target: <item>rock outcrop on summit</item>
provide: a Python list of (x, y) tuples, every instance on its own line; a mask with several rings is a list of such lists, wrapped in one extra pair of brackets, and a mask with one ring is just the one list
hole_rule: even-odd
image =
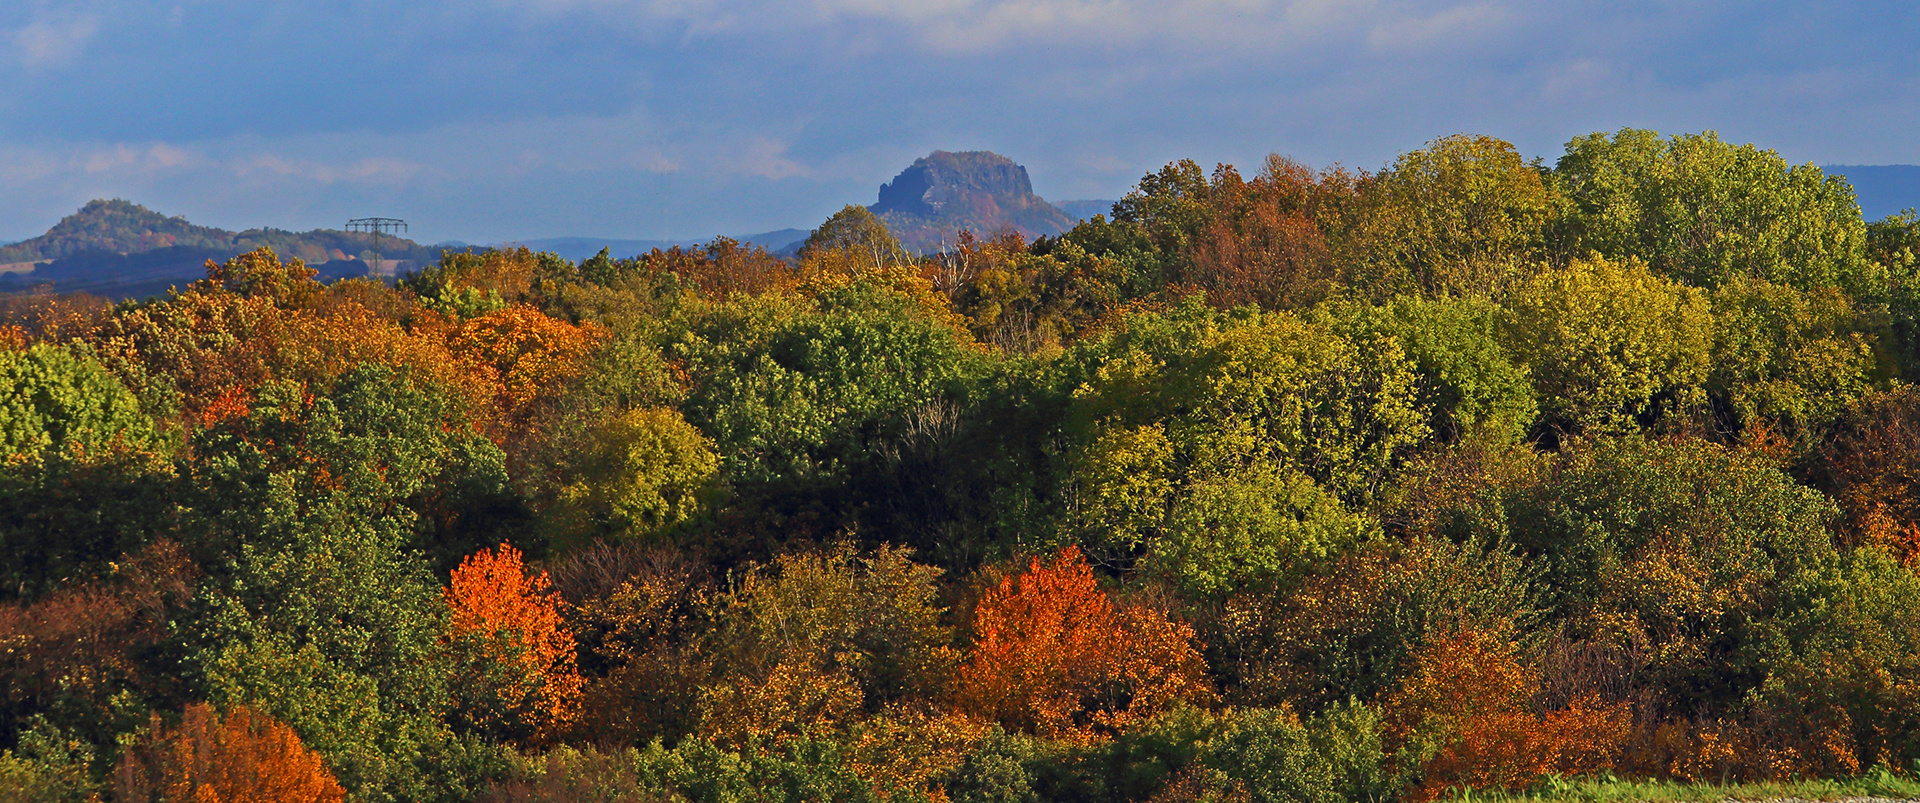
[(908, 248), (926, 254), (953, 242), (960, 230), (965, 229), (984, 239), (1010, 229), (1030, 238), (1058, 234), (1072, 225), (1072, 217), (1034, 193), (1026, 169), (1005, 156), (985, 151), (950, 152), (938, 151), (917, 160), (880, 189), (877, 202), (869, 207)]

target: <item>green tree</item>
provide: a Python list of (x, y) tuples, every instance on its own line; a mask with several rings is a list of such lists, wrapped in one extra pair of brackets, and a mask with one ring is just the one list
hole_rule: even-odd
[(39, 344), (23, 351), (0, 351), (0, 457), (37, 459), (50, 450), (68, 454), (102, 454), (116, 449), (149, 450), (159, 445), (153, 422), (142, 410), (137, 398), (82, 347)]
[(1748, 655), (1765, 678), (1751, 699), (1759, 717), (1788, 732), (1782, 740), (1800, 747), (1824, 774), (1845, 775), (1876, 764), (1903, 766), (1920, 757), (1920, 698), (1913, 685), (1920, 672), (1920, 578), (1877, 549), (1865, 548), (1809, 565), (1785, 584), (1777, 604), (1777, 614), (1759, 625)]
[(445, 630), (446, 611), (428, 561), (418, 548), (416, 498), (435, 485), (461, 483), (449, 470), (502, 470), (500, 460), (476, 462), (460, 459), (479, 439), (442, 394), (416, 388), (389, 369), (363, 366), (313, 396), (286, 382), (264, 387), (250, 413), (198, 433), (186, 472), (194, 486), (186, 528), (210, 570), (205, 614), (188, 629), (193, 643), (189, 664), (201, 674), (210, 701), (249, 705), (287, 723), (327, 760), (353, 795), (364, 800), (414, 800), (458, 797), (460, 785), (447, 785), (444, 773), (462, 757), (442, 723), (449, 674), (437, 645)]
[(1378, 307), (1355, 304), (1330, 306), (1334, 327), (1351, 338), (1388, 337), (1399, 345), (1419, 377), (1419, 406), (1432, 412), (1430, 427), (1436, 435), (1449, 440), (1480, 437), (1511, 441), (1524, 436), (1539, 412), (1529, 372), (1501, 344), (1502, 309), (1486, 299), (1400, 296)]
[(963, 399), (981, 361), (953, 328), (929, 314), (917, 301), (873, 278), (829, 288), (813, 296), (739, 296), (715, 308), (669, 350), (685, 364), (695, 389), (683, 408), (689, 421), (714, 441), (726, 479), (744, 492), (799, 489), (840, 482), (882, 457), (901, 438), (914, 410)]
[(1920, 371), (1920, 213), (1910, 209), (1867, 225), (1867, 254), (1875, 270), (1884, 272), (1887, 279), (1886, 299), (1889, 315), (1889, 337), (1885, 340), (1895, 353), (1895, 367), (1904, 375), (1911, 376)]
[(0, 750), (0, 798), (21, 803), (88, 803), (99, 800), (99, 783), (94, 776), (91, 765), (95, 759), (93, 746), (85, 741), (74, 738), (42, 721), (38, 727), (23, 735), (17, 749)]
[(1526, 163), (1510, 143), (1484, 136), (1455, 135), (1435, 140), (1425, 148), (1401, 155), (1392, 167), (1362, 185), (1362, 209), (1350, 282), (1379, 297), (1412, 292), (1430, 295), (1486, 295), (1498, 293), (1545, 256), (1547, 225), (1558, 202), (1553, 189), (1544, 182), (1540, 169)]
[[(1124, 236), (1101, 250), (1114, 252), (1133, 265), (1125, 284), (1133, 296), (1143, 296), (1158, 290), (1178, 273), (1179, 266), (1190, 258), (1192, 248), (1212, 214), (1212, 187), (1199, 164), (1187, 159), (1171, 163), (1155, 173), (1143, 177), (1133, 190), (1114, 205), (1112, 226)], [(1073, 238), (1084, 242), (1097, 232), (1097, 228)]]
[(1541, 569), (1551, 611), (1569, 637), (1642, 653), (1643, 667), (1633, 680), (1659, 690), (1665, 704), (1684, 710), (1707, 705), (1725, 712), (1762, 679), (1738, 656), (1750, 646), (1754, 624), (1779, 603), (1783, 585), (1834, 555), (1826, 525), (1838, 512), (1825, 496), (1794, 481), (1766, 458), (1700, 441), (1654, 442), (1636, 435), (1566, 447), (1550, 473), (1506, 491), (1504, 521), (1492, 522)]
[(40, 344), (23, 351), (0, 352), (0, 547), (9, 557), (0, 566), (0, 597), (35, 596), (89, 575), (124, 554), (132, 553), (168, 526), (173, 479), (165, 455), (167, 445), (135, 397), (82, 346)]
[(1836, 289), (1802, 291), (1756, 279), (1737, 278), (1716, 289), (1712, 296), (1715, 336), (1708, 390), (1731, 407), (1740, 425), (1761, 425), (1807, 439), (1869, 389), (1876, 365), (1872, 341), (1857, 329), (1857, 314), (1849, 299)]
[(640, 536), (691, 520), (703, 512), (703, 504), (712, 494), (712, 482), (719, 468), (712, 442), (670, 408), (643, 408), (615, 414), (588, 433), (589, 437), (571, 463), (575, 480), (558, 491), (563, 508), (549, 513), (565, 522), (562, 526), (573, 535), (595, 532), (627, 537)]
[(888, 230), (884, 222), (864, 206), (849, 205), (831, 216), (812, 232), (799, 251), (802, 261), (820, 261), (837, 254), (854, 273), (911, 264), (912, 258), (903, 245)]
[(1864, 257), (1866, 230), (1852, 189), (1843, 178), (1826, 176), (1815, 165), (1790, 166), (1774, 151), (1727, 143), (1712, 132), (1661, 139), (1656, 131), (1624, 129), (1613, 135), (1597, 133), (1572, 139), (1554, 171), (1554, 180), (1573, 206), (1559, 245), (1571, 257), (1596, 251), (1612, 259), (1641, 258), (1657, 273), (1696, 286), (1713, 288), (1740, 275), (1806, 290), (1840, 286), (1857, 295), (1872, 284)]
[(1330, 710), (1326, 715), (1304, 722), (1286, 710), (1254, 709), (1238, 712), (1227, 720), (1224, 728), (1203, 743), (1202, 761), (1214, 773), (1245, 791), (1245, 799), (1259, 803), (1330, 803), (1386, 799), (1393, 790), (1387, 782), (1379, 716), (1357, 702)]
[(1083, 348), (1084, 379), (1074, 393), (1072, 471), (1075, 483), (1068, 529), (1104, 555), (1147, 555), (1193, 587), (1217, 590), (1334, 554), (1365, 537), (1370, 528), (1342, 505), (1365, 506), (1426, 432), (1424, 414), (1414, 406), (1414, 378), (1395, 343), (1384, 339), (1350, 341), (1326, 327), (1285, 313), (1217, 313), (1191, 301), (1171, 315), (1135, 315), (1122, 332)]

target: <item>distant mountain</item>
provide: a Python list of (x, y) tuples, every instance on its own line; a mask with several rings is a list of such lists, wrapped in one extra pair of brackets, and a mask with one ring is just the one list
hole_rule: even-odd
[(810, 230), (788, 228), (740, 237), (740, 242), (761, 247), (777, 254), (797, 252), (799, 246), (805, 242), (811, 234)]
[(1869, 221), (1878, 220), (1906, 209), (1920, 209), (1920, 165), (1830, 165), (1821, 167), (1825, 173), (1844, 176), (1853, 185), (1865, 218)]
[(1072, 200), (1055, 202), (1055, 206), (1062, 210), (1072, 220), (1076, 222), (1087, 220), (1096, 215), (1104, 215), (1111, 218), (1113, 205), (1117, 202), (1110, 200)]
[(953, 152), (937, 151), (918, 160), (880, 188), (877, 202), (869, 207), (907, 247), (923, 253), (934, 251), (953, 240), (958, 230), (965, 228), (984, 238), (1011, 227), (1029, 238), (1056, 234), (1073, 225), (1069, 214), (1034, 194), (1026, 169), (1005, 156), (985, 151)]
[[(0, 248), (0, 265), (11, 270), (0, 275), (0, 292), (49, 284), (59, 292), (85, 291), (120, 299), (162, 292), (168, 287), (203, 278), (206, 260), (222, 260), (266, 245), (285, 258), (299, 258), (320, 270), (323, 279), (367, 274), (371, 235), (324, 229), (298, 233), (269, 228), (235, 232), (192, 224), (182, 217), (169, 217), (125, 200), (94, 200), (54, 225), (45, 235)], [(438, 251), (401, 237), (381, 238), (382, 267), (386, 273), (400, 272), (437, 258)]]

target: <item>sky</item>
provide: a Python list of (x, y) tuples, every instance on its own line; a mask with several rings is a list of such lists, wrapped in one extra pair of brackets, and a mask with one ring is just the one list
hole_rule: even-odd
[(879, 185), (931, 149), (998, 151), (1027, 166), (1038, 193), (1052, 200), (1120, 197), (1143, 175), (1177, 158), (1249, 166), (1276, 152), (1310, 164), (1376, 169), (1439, 135), (1489, 133), (1552, 163), (1572, 136), (1633, 126), (1671, 133), (1716, 130), (1726, 139), (1774, 149), (1796, 164), (1920, 164), (1920, 10), (1903, 2), (1565, 0), (1558, 2), (1402, 0), (7, 0), (0, 2), (0, 243), (32, 237), (94, 197), (120, 197), (209, 226), (311, 229), (371, 215), (406, 218), (416, 240), (487, 243), (558, 236), (682, 239), (813, 226), (846, 203), (872, 203)]

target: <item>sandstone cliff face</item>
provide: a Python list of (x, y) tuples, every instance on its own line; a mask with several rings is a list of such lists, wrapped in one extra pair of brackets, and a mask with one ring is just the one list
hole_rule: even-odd
[(1060, 233), (1071, 225), (1070, 217), (1035, 194), (1026, 169), (1009, 158), (986, 151), (958, 152), (937, 151), (916, 161), (880, 189), (877, 202), (869, 207), (907, 247), (925, 254), (954, 241), (959, 230), (967, 228), (983, 239), (1011, 228), (1030, 238)]

